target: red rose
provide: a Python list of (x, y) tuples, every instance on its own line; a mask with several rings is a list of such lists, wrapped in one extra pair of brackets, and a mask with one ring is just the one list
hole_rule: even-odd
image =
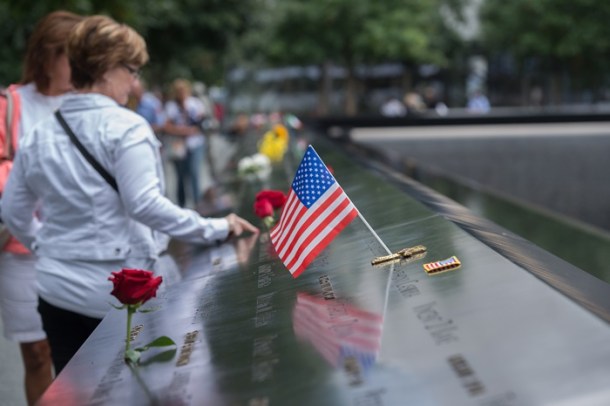
[(254, 211), (257, 216), (261, 218), (264, 218), (270, 216), (272, 217), (274, 213), (273, 210), (273, 206), (271, 202), (269, 200), (265, 199), (259, 199), (261, 200), (256, 200), (254, 204)]
[(268, 200), (271, 204), (274, 209), (278, 209), (282, 207), (285, 203), (287, 199), (284, 193), (280, 191), (276, 190), (263, 190), (258, 193), (257, 194), (255, 199), (256, 201), (261, 200)]
[(112, 272), (112, 276), (107, 279), (113, 282), (114, 287), (111, 293), (123, 304), (130, 305), (141, 304), (156, 296), (157, 289), (162, 282), (162, 276), (154, 277), (153, 272), (149, 271), (133, 269), (123, 269), (119, 272)]

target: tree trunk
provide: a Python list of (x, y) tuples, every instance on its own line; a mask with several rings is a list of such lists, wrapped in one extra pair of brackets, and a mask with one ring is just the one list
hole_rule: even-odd
[(354, 73), (354, 69), (353, 65), (347, 66), (347, 75), (345, 85), (345, 114), (348, 116), (354, 116), (358, 113), (357, 92), (357, 81)]
[(328, 115), (329, 111), (330, 98), (330, 94), (332, 87), (332, 79), (330, 76), (330, 62), (327, 61), (320, 65), (320, 75), (318, 85), (318, 105), (316, 111), (317, 116), (324, 116)]

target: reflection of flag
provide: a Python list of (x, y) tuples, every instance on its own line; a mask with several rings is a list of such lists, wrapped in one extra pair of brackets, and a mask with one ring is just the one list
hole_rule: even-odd
[(316, 153), (313, 147), (309, 146), (298, 168), (279, 222), (270, 233), (272, 243), (279, 257), (294, 277), (298, 277), (303, 271), (315, 258), (358, 214), (357, 210)]
[(337, 300), (326, 300), (299, 292), (293, 315), (293, 327), (297, 337), (310, 342), (323, 357), (332, 365), (336, 367), (345, 363), (348, 358), (356, 359), (362, 371), (369, 369), (374, 363), (380, 348), (383, 319), (380, 315), (368, 312)]

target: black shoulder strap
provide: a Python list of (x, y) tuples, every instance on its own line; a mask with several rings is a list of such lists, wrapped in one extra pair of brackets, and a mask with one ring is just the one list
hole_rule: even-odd
[(118, 194), (118, 186), (115, 179), (85, 148), (78, 139), (61, 114), (59, 110), (55, 111), (55, 115), (60, 124), (71, 140), (86, 159), (93, 167), (107, 182)]

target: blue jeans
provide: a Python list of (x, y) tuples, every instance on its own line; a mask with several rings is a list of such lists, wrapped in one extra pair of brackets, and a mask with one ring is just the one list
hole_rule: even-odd
[(186, 188), (187, 182), (190, 183), (191, 192), (194, 205), (196, 205), (201, 196), (200, 183), (201, 173), (204, 156), (204, 150), (205, 144), (191, 149), (187, 149), (186, 156), (182, 159), (173, 161), (176, 173), (177, 195), (178, 205), (185, 208), (186, 202)]

